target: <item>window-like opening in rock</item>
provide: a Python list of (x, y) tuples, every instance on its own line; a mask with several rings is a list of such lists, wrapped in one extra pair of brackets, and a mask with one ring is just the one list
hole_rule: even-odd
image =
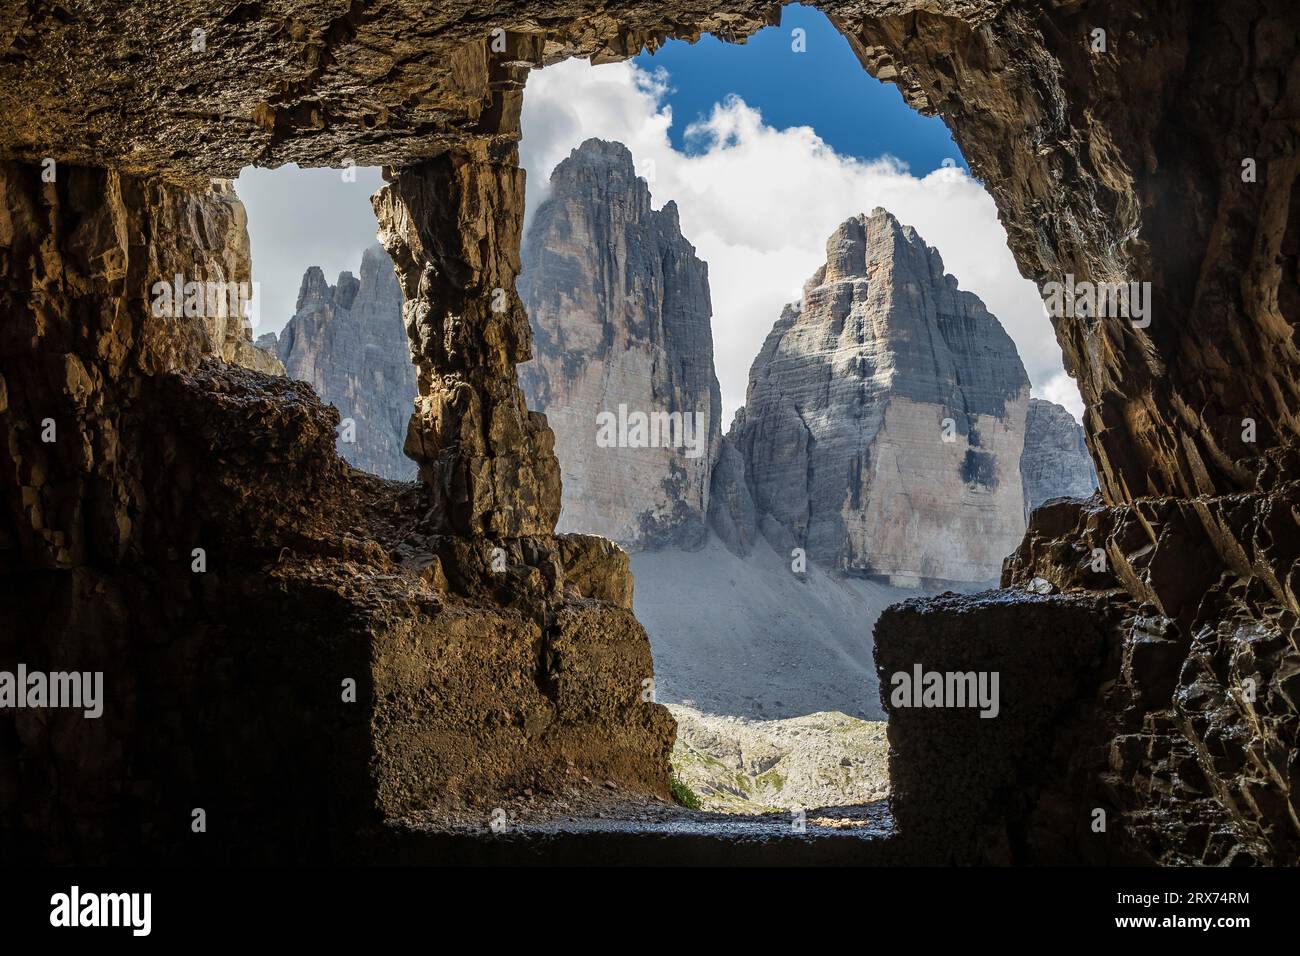
[(417, 386), (402, 317), (403, 295), (388, 255), (375, 239), (376, 221), (369, 197), (383, 185), (379, 168), (347, 165), (340, 169), (301, 169), (292, 164), (273, 170), (250, 167), (242, 171), (234, 186), (247, 211), (254, 287), (251, 316), (255, 345), (279, 358), (289, 376), (310, 383), (321, 397), (340, 411), (337, 451), (354, 467), (389, 479), (414, 480), (417, 466), (402, 451)]
[(812, 8), (786, 7), (782, 25), (758, 32), (746, 45), (669, 43), (658, 55), (600, 67), (573, 59), (532, 74), (525, 91), (521, 159), (530, 174), (519, 290), (534, 331), (534, 360), (519, 368), (528, 406), (548, 414), (565, 485), (559, 530), (605, 534), (629, 550), (636, 583), (635, 612), (651, 636), (656, 673), (653, 691), (679, 721), (674, 773), (709, 808), (744, 812), (864, 803), (887, 795), (886, 746), (872, 647), (873, 621), (886, 606), (916, 595), (996, 586), (1002, 559), (1020, 542), (1029, 508), (1052, 496), (1091, 494), (1096, 482), (1077, 419), (1082, 409), (1034, 285), (1018, 274), (991, 197), (971, 175), (940, 121), (915, 114), (894, 89), (871, 78), (830, 23)]

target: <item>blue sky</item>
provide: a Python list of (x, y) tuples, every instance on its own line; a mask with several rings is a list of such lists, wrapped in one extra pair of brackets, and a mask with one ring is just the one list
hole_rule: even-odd
[[(733, 93), (761, 112), (766, 123), (778, 129), (807, 125), (840, 154), (869, 160), (890, 153), (907, 164), (912, 175), (922, 176), (943, 165), (945, 158), (965, 170), (968, 166), (941, 119), (922, 116), (907, 106), (895, 86), (875, 80), (861, 66), (847, 42), (819, 10), (794, 4), (783, 9), (781, 26), (762, 29), (744, 45), (730, 44), (705, 35), (696, 45), (673, 40), (652, 55), (643, 53), (633, 61), (648, 72), (662, 66), (669, 72), (671, 86), (665, 102), (674, 110), (670, 138), (675, 149), (690, 153), (692, 146), (683, 138), (688, 124), (709, 115), (714, 105)], [(806, 52), (793, 52), (792, 30), (805, 29)]]

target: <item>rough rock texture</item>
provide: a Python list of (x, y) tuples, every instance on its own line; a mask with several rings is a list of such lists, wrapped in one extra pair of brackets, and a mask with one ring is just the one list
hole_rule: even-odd
[[(520, 384), (531, 408), (544, 413), (553, 432), (564, 485), (559, 529), (602, 534), (631, 549), (701, 546), (706, 535), (712, 465), (720, 442), (721, 397), (714, 370), (707, 268), (680, 231), (676, 207), (671, 201), (655, 212), (646, 181), (636, 176), (631, 153), (624, 145), (591, 139), (580, 146), (552, 172), (550, 195), (538, 208), (523, 247), (523, 270), (517, 286), (532, 325), (535, 359), (520, 368)], [(599, 440), (596, 416), (607, 412), (618, 417), (622, 405), (630, 414), (682, 416), (692, 429), (676, 446), (662, 434), (656, 447), (609, 447)]]
[(827, 261), (807, 283), (801, 302), (786, 307), (751, 368), (745, 413), (728, 434), (740, 451), (756, 509), (777, 521), (785, 533), (773, 545), (782, 549), (791, 541), (820, 563), (836, 570), (889, 577), (894, 583), (914, 585), (923, 580), (986, 581), (997, 578), (1002, 560), (1024, 533), (1023, 497), (1019, 467), (1029, 384), (1013, 342), (976, 296), (959, 290), (935, 251), (883, 209), (842, 223), (827, 241)]
[[(0, 12), (0, 156), (6, 170), (0, 216), (0, 427), (6, 438), (0, 553), (9, 614), (33, 623), (68, 614), (68, 629), (18, 629), (51, 658), (63, 634), (83, 634), (87, 648), (116, 646), (155, 696), (171, 671), (142, 633), (176, 635), (198, 597), (170, 588), (156, 600), (117, 601), (101, 575), (135, 582), (142, 527), (157, 522), (175, 547), (162, 502), (179, 487), (165, 456), (146, 461), (146, 444), (180, 434), (168, 405), (146, 420), (135, 403), (149, 378), (193, 366), (211, 347), (197, 324), (153, 322), (144, 297), (144, 260), (185, 267), (218, 236), (170, 214), (198, 203), (212, 176), (231, 178), (245, 163), (387, 163), (394, 179), (380, 204), (407, 301), (403, 311), (419, 368), (420, 407), (409, 431), (435, 525), (472, 549), (489, 535), (550, 537), (561, 499), (548, 429), (525, 410), (514, 367), (529, 356), (527, 322), (513, 297), (523, 190), (514, 147), (527, 68), (581, 53), (602, 61), (629, 56), (667, 36), (743, 38), (780, 12), (748, 0), (670, 3), (502, 0), (485, 13), (483, 5), (274, 1), (219, 10), (192, 0), (97, 7), (96, 11), (11, 3)], [(1295, 815), (1277, 796), (1294, 774), (1294, 722), (1259, 720), (1236, 698), (1214, 711), (1215, 685), (1231, 696), (1257, 648), (1272, 707), (1283, 707), (1295, 636), (1258, 643), (1248, 622), (1286, 634), (1296, 594), (1284, 537), (1300, 467), (1288, 450), (1300, 435), (1297, 268), (1300, 14), (1290, 0), (1228, 0), (1210, 7), (1165, 1), (1038, 4), (1008, 0), (824, 0), (825, 9), (875, 75), (894, 82), (917, 108), (942, 115), (977, 176), (990, 188), (1022, 272), (1036, 280), (1129, 279), (1152, 282), (1154, 321), (1145, 329), (1123, 320), (1060, 319), (1054, 328), (1087, 406), (1085, 425), (1107, 505), (1129, 515), (1125, 533), (1156, 534), (1149, 497), (1182, 528), (1202, 527), (1232, 573), (1196, 600), (1201, 569), (1182, 551), (1139, 544), (1132, 556), (1199, 616), (1172, 644), (1135, 638), (1153, 718), (1111, 774), (1120, 797), (1137, 801), (1114, 834), (1167, 859), (1296, 860), (1287, 846)], [(211, 694), (176, 698), (174, 712), (139, 734), (83, 744), (65, 733), (34, 752), (24, 772), (57, 780), (78, 827), (130, 833), (140, 817), (99, 807), (90, 756), (106, 754), (119, 764), (162, 726), (194, 718), (232, 687), (217, 669)], [(214, 761), (214, 774), (256, 759), (262, 767), (326, 738), (317, 723), (271, 737), (247, 709), (231, 711), (221, 730), (249, 745)], [(235, 435), (196, 454), (199, 475), (241, 446), (258, 456), (292, 439), (289, 397), (267, 418), (268, 442)], [(1031, 561), (1091, 552), (1079, 529), (1064, 528)], [(1058, 733), (1056, 757), (1084, 768), (1092, 736)], [(1171, 778), (1195, 772), (1229, 785), (1194, 800)], [(1132, 717), (1114, 695), (1098, 699), (1103, 724)], [(1216, 675), (1176, 702), (1173, 689), (1200, 667)], [(923, 759), (929, 740), (895, 741), (896, 760)], [(34, 421), (64, 421), (57, 445), (39, 443)], [(308, 597), (277, 595), (280, 614), (305, 616)], [(1068, 817), (1092, 808), (1065, 793), (1050, 805)], [(19, 738), (5, 717), (3, 757), (12, 769)], [(64, 842), (63, 859), (91, 859), (86, 839)], [(41, 183), (37, 163), (58, 160), (58, 182)], [(132, 622), (116, 645), (104, 616)], [(492, 289), (506, 290), (507, 311), (490, 311)], [(1107, 30), (1106, 52), (1089, 49), (1094, 28)], [(1216, 750), (1190, 747), (1213, 728)], [(295, 676), (300, 659), (269, 662)], [(306, 814), (303, 833), (330, 832)], [(1015, 573), (1044, 577), (1025, 557)], [(294, 650), (263, 639), (267, 652)]]
[(1026, 523), (1033, 510), (1046, 501), (1059, 497), (1089, 498), (1097, 489), (1096, 471), (1086, 445), (1084, 430), (1064, 407), (1041, 399), (1030, 398), (1026, 420), (1024, 447), (1020, 463)]
[[(955, 860), (1226, 865), (1255, 863), (1295, 865), (1300, 857), (1300, 795), (1295, 787), (1300, 721), (1300, 616), (1300, 484), (1290, 479), (1268, 495), (1143, 499), (1116, 508), (1092, 501), (1058, 500), (1035, 510), (1025, 540), (1006, 565), (1002, 590), (977, 599), (949, 597), (910, 602), (884, 613), (876, 629), (879, 682), (917, 662), (938, 670), (1001, 670), (1003, 715), (983, 721), (969, 712), (889, 708), (894, 809), (902, 826), (926, 837), (926, 854)], [(968, 783), (959, 814), (951, 792), (929, 775), (942, 765)], [(1266, 467), (1293, 474), (1295, 460), (1271, 460)], [(1046, 652), (1054, 662), (1052, 669), (1025, 667)], [(1105, 812), (1106, 832), (1094, 829), (1096, 810)]]
[[(395, 264), (404, 295), (403, 313), (417, 370), (419, 392), (404, 451), (417, 462), (421, 479), (432, 491), (439, 522), (449, 530), (467, 536), (511, 537), (552, 533), (559, 515), (561, 488), (552, 435), (542, 414), (528, 411), (517, 383), (516, 365), (530, 357), (529, 323), (513, 286), (519, 267), (523, 179), (514, 144), (500, 149), (480, 143), (475, 148), (450, 152), (411, 169), (373, 197), (382, 241)], [(519, 102), (512, 101), (516, 127)]]
[[(1295, 863), (1300, 860), (1300, 792), (1296, 778), (1300, 749), (1300, 482), (1261, 475), (1259, 481), (1274, 488), (1270, 495), (1242, 494), (1195, 499), (1143, 499), (1109, 509), (1098, 502), (1060, 502), (1037, 511), (1022, 545), (1008, 561), (1002, 583), (1012, 587), (1047, 584), (1070, 593), (1101, 593), (1116, 624), (1109, 631), (1110, 656), (1096, 691), (1091, 734), (1068, 739), (1076, 764), (1105, 785), (1106, 805), (1121, 821), (1126, 851), (1143, 860), (1165, 863)], [(1289, 454), (1270, 456), (1264, 467), (1276, 476), (1296, 474), (1297, 460)]]
[(382, 247), (373, 246), (363, 253), (359, 279), (344, 271), (331, 287), (318, 267), (311, 267), (303, 277), (294, 315), (275, 341), (258, 340), (259, 347), (272, 347), (291, 377), (309, 382), (324, 400), (338, 408), (343, 419), (354, 422), (353, 441), (341, 430), (338, 452), (354, 466), (385, 478), (413, 480), (416, 466), (401, 452), (416, 392), (416, 375), (402, 318), (402, 293), (391, 264)]
[(59, 165), (53, 182), (44, 182), (42, 166), (0, 161), (0, 356), (0, 423), (7, 453), (0, 475), (0, 494), (7, 505), (0, 520), (0, 569), (77, 567), (91, 560), (118, 561), (140, 550), (139, 525), (148, 509), (141, 463), (133, 448), (161, 423), (145, 420), (133, 406), (141, 376), (194, 365), (207, 355), (281, 371), (278, 361), (253, 348), (243, 317), (207, 313), (189, 318), (157, 314), (153, 286), (182, 274), (186, 282), (250, 283), (246, 214), (228, 182), (194, 193), (105, 170)]
[[(478, 810), (484, 823), (502, 793), (591, 779), (615, 781), (632, 792), (665, 794), (673, 725), (665, 709), (642, 700), (642, 681), (652, 674), (648, 640), (630, 612), (631, 582), (626, 563), (604, 539), (583, 536), (520, 538), (501, 544), (506, 559), (497, 572), (489, 546), (438, 532), (426, 490), (357, 473), (333, 452), (338, 415), (302, 384), (212, 363), (145, 379), (138, 403), (148, 419), (176, 422), (137, 447), (146, 463), (149, 520), (140, 530), (146, 556), (109, 566), (7, 573), (0, 603), (0, 660), (104, 671), (104, 717), (85, 721), (78, 712), (26, 710), (0, 717), (0, 835), (10, 861), (339, 859), (356, 852), (359, 839), (387, 818), (448, 805)], [(209, 832), (191, 834), (191, 809), (207, 811)], [(191, 547), (206, 549), (206, 572), (192, 571)]]

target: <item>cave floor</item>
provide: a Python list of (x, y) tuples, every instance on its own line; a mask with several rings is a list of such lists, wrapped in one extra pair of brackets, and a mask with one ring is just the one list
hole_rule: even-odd
[(511, 816), (494, 831), (481, 813), (475, 823), (465, 819), (414, 815), (389, 822), (366, 843), (368, 862), (400, 864), (561, 865), (877, 865), (905, 863), (887, 802), (806, 810), (803, 832), (796, 832), (790, 814), (743, 815), (693, 811), (670, 804), (621, 800), (594, 815), (542, 812), (519, 819)]

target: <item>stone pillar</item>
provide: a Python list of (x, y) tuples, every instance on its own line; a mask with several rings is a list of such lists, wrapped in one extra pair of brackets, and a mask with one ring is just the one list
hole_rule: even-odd
[(459, 535), (501, 537), (552, 534), (560, 511), (560, 481), (552, 434), (543, 415), (528, 411), (517, 381), (516, 365), (532, 357), (529, 322), (515, 290), (523, 212), (524, 172), (518, 167), (516, 147), (481, 140), (405, 170), (374, 198), (381, 240), (394, 261), (406, 300), (403, 313), (418, 373), (419, 394), (408, 432), (406, 451), (419, 465), (421, 478), (432, 491), (440, 524)]

